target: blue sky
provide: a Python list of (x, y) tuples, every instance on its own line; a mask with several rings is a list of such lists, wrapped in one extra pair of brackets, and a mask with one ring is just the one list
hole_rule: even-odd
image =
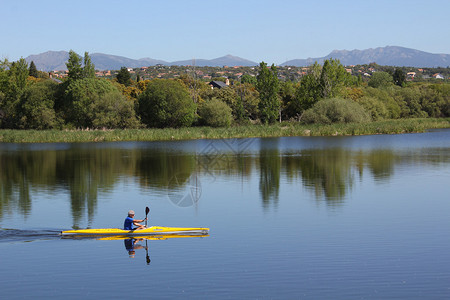
[(235, 0), (222, 1), (186, 0), (146, 1), (130, 0), (126, 1), (104, 0), (77, 1), (53, 0), (30, 1), (26, 0), (0, 0), (0, 58), (17, 59), (51, 50), (73, 50), (80, 54), (98, 52), (129, 57), (137, 59), (147, 57), (169, 61), (197, 58), (211, 59), (230, 54), (258, 62), (262, 61), (279, 64), (292, 59), (325, 56), (334, 49), (343, 50), (363, 49), (389, 46), (401, 46), (429, 52), (450, 54), (450, 0), (342, 0), (338, 1), (326, 0), (295, 1)]

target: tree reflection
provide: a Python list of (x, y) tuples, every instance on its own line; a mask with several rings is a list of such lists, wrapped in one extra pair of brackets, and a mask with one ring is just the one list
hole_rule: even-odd
[(267, 208), (271, 202), (277, 204), (279, 196), (280, 181), (281, 169), (281, 159), (280, 154), (278, 148), (278, 143), (279, 139), (261, 139), (261, 146), (259, 154), (259, 162), (260, 176), (259, 187), (261, 195), (263, 206)]
[(70, 204), (74, 227), (78, 227), (85, 218), (90, 225), (96, 213), (99, 194), (112, 191), (123, 178), (135, 178), (141, 187), (166, 194), (167, 189), (182, 192), (192, 184), (190, 177), (198, 180), (201, 176), (228, 177), (234, 181), (239, 175), (243, 183), (250, 180), (251, 174), (258, 171), (260, 196), (264, 209), (277, 204), (279, 200), (281, 182), (284, 177), (287, 182), (299, 181), (319, 199), (324, 199), (331, 205), (341, 204), (354, 184), (356, 176), (362, 178), (365, 171), (377, 181), (389, 180), (398, 164), (425, 163), (435, 165), (442, 162), (449, 162), (448, 155), (444, 155), (448, 149), (436, 148), (416, 151), (396, 152), (390, 149), (350, 151), (341, 147), (330, 148), (301, 149), (287, 153), (280, 153), (278, 139), (261, 139), (259, 152), (240, 153), (230, 152), (220, 152), (213, 160), (205, 154), (179, 150), (175, 152), (169, 146), (156, 149), (152, 148), (137, 147), (129, 149), (109, 147), (99, 147), (83, 144), (71, 144), (63, 150), (0, 150), (0, 219), (6, 214), (16, 211), (25, 216), (30, 214), (32, 207), (32, 198), (35, 191), (44, 190), (48, 192), (65, 190), (70, 197)]
[(287, 176), (295, 176), (298, 170), (301, 174), (303, 185), (308, 189), (313, 190), (317, 198), (325, 198), (331, 204), (339, 203), (346, 195), (347, 189), (351, 187), (353, 180), (351, 169), (351, 153), (341, 148), (332, 148), (334, 149), (304, 150), (300, 151), (298, 155), (289, 155), (284, 158), (284, 164), (287, 171)]

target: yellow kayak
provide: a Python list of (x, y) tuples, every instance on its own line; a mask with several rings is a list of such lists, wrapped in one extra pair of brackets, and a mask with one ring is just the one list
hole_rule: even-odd
[(135, 237), (117, 235), (117, 236), (96, 237), (98, 241), (99, 240), (121, 240), (133, 238), (148, 240), (164, 240), (176, 238), (190, 238), (203, 237), (207, 237), (210, 235), (206, 234), (192, 234), (188, 235), (180, 234), (174, 234), (166, 235), (168, 234), (164, 235), (147, 235)]
[(125, 230), (117, 228), (90, 229), (71, 230), (63, 231), (61, 233), (62, 236), (127, 236), (138, 236), (161, 235), (205, 235), (209, 233), (209, 228), (195, 228), (173, 227), (152, 226), (148, 228), (139, 230)]

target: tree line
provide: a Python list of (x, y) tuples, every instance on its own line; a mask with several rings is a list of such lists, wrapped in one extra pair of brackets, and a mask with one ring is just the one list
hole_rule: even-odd
[(83, 57), (70, 50), (67, 64), (68, 78), (61, 83), (51, 79), (45, 73), (37, 71), (33, 61), (29, 66), (23, 58), (15, 62), (0, 61), (0, 128), (23, 129), (125, 128), (207, 126), (217, 127), (253, 123), (267, 124), (282, 121), (291, 121), (307, 123), (368, 122), (375, 120), (420, 117), (450, 117), (450, 83), (406, 83), (404, 72), (399, 68), (389, 72), (374, 72), (369, 81), (365, 82), (359, 77), (349, 74), (339, 60), (331, 59), (325, 61), (323, 65), (313, 64), (305, 75), (297, 82), (280, 80), (276, 66), (260, 62), (257, 76), (244, 75), (230, 86), (219, 89), (213, 88), (207, 83), (187, 74), (174, 79), (132, 80), (127, 68), (122, 68), (114, 79), (95, 78), (95, 67), (86, 51)]

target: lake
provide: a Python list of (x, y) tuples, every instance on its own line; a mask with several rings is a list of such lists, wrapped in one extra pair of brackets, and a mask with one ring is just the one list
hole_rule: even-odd
[[(165, 299), (450, 299), (450, 129), (414, 134), (335, 137), (298, 137), (187, 141), (59, 144), (0, 144), (0, 290), (2, 299), (44, 298), (49, 299), (142, 298)], [(129, 209), (134, 209), (138, 219), (145, 218), (145, 206), (150, 207), (149, 220), (150, 225), (210, 228), (210, 236), (140, 240), (102, 239), (63, 239), (57, 234), (64, 229), (121, 227)], [(134, 245), (134, 253), (129, 251), (130, 243)]]

